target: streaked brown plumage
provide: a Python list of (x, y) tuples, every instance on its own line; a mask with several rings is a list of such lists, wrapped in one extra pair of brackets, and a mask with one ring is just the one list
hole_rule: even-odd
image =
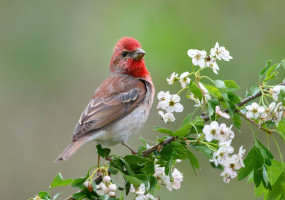
[(116, 45), (114, 49), (114, 53), (111, 59), (110, 68), (110, 75), (99, 87), (95, 92), (92, 98), (86, 108), (83, 112), (74, 131), (72, 142), (62, 153), (57, 159), (56, 161), (65, 160), (72, 156), (81, 146), (90, 141), (95, 141), (99, 144), (110, 146), (121, 143), (127, 146), (126, 143), (129, 137), (137, 132), (141, 129), (147, 118), (153, 101), (154, 89), (149, 73), (146, 68), (143, 57), (145, 53), (141, 48), (140, 44), (134, 38), (122, 38)]

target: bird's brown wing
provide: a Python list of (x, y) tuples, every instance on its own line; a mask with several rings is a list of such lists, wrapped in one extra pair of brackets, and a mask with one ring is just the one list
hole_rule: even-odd
[(92, 131), (101, 129), (115, 122), (119, 119), (124, 117), (140, 105), (144, 101), (146, 92), (146, 86), (143, 81), (138, 79), (131, 76), (125, 75), (111, 74), (101, 85), (95, 92), (91, 100), (82, 114), (73, 134), (73, 140), (77, 140), (78, 138), (86, 135)]

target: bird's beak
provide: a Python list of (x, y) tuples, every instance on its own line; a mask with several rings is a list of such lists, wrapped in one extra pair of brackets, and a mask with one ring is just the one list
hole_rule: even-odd
[(138, 61), (142, 60), (145, 54), (145, 51), (141, 49), (137, 49), (134, 53), (133, 55), (133, 59)]

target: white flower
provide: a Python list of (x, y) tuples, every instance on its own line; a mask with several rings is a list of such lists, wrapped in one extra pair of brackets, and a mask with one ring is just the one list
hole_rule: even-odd
[(209, 102), (207, 101), (211, 99), (211, 97), (209, 92), (202, 83), (199, 83), (199, 85), (201, 89), (204, 93), (206, 103)]
[[(227, 127), (225, 123), (222, 123), (220, 126), (220, 134), (217, 135), (217, 140), (219, 140), (219, 144), (221, 145), (224, 144), (224, 145), (228, 143), (227, 142), (228, 140), (230, 145), (231, 141), (234, 137), (234, 132), (231, 130), (232, 126), (232, 125), (229, 127)], [(227, 146), (229, 145), (225, 145)]]
[(181, 87), (184, 88), (188, 85), (190, 84), (190, 78), (186, 77), (189, 75), (189, 72), (185, 72), (180, 75), (180, 79)]
[(132, 185), (134, 184), (131, 184), (130, 191), (130, 192), (134, 193), (138, 195), (144, 195), (145, 191), (145, 186), (143, 183), (138, 187), (136, 188)]
[(205, 58), (207, 53), (205, 52), (207, 51), (202, 50), (204, 51), (200, 51), (196, 49), (190, 49), (190, 51), (189, 49), (187, 53), (188, 55), (188, 56), (192, 58), (192, 61), (193, 65), (197, 66), (198, 65), (202, 68), (206, 67), (205, 66)]
[(230, 168), (225, 168), (223, 172), (222, 171), (221, 176), (223, 176), (223, 179), (225, 183), (229, 183), (231, 179), (235, 178), (237, 176), (237, 172)]
[(221, 108), (218, 106), (215, 107), (216, 114), (227, 119), (231, 118), (230, 117), (227, 113), (221, 111)]
[(111, 197), (115, 197), (116, 196), (115, 192), (111, 192), (113, 191), (109, 192), (109, 194), (107, 194)]
[(169, 91), (165, 92), (164, 91), (160, 91), (157, 95), (157, 97), (159, 101), (158, 105), (157, 106), (158, 110), (159, 108), (166, 109), (167, 105), (167, 103), (170, 99), (172, 95), (169, 94)]
[(242, 167), (244, 167), (243, 160), (240, 159), (239, 155), (235, 154), (230, 157), (227, 157), (223, 164), (225, 167), (226, 168), (230, 168), (234, 170), (238, 170)]
[(175, 168), (172, 173), (173, 183), (172, 188), (177, 189), (181, 188), (180, 187), (180, 185), (183, 180), (183, 176), (180, 171), (179, 171)]
[(156, 200), (156, 198), (152, 195), (148, 193), (149, 194), (143, 195), (139, 195), (134, 199), (137, 200), (150, 200), (148, 199), (152, 200)]
[(243, 144), (239, 149), (239, 151), (238, 155), (240, 160), (239, 160), (242, 167), (246, 167), (245, 166), (243, 161), (245, 157), (245, 153), (246, 151), (247, 150), (243, 149)]
[(102, 182), (98, 185), (96, 185), (96, 193), (101, 196), (104, 196), (102, 195), (107, 194), (108, 191), (106, 185)]
[(167, 81), (169, 85), (173, 84), (175, 81), (179, 80), (178, 75), (179, 74), (177, 74), (174, 72), (173, 72), (170, 77), (171, 78), (167, 78)]
[(205, 125), (203, 129), (203, 134), (204, 132), (206, 141), (211, 142), (212, 140), (217, 139), (217, 137), (220, 133), (220, 128), (218, 122), (214, 121), (212, 121), (210, 125)]
[(280, 93), (281, 86), (277, 85), (278, 86), (273, 87), (272, 92), (272, 96), (275, 101), (278, 101), (278, 96)]
[(104, 176), (103, 180), (105, 183), (109, 183), (111, 181), (111, 177), (109, 176)]
[(208, 160), (211, 162), (215, 162), (214, 163), (217, 167), (219, 163), (220, 164), (223, 165), (226, 159), (229, 155), (230, 154), (234, 152), (234, 148), (231, 146), (224, 146), (226, 145), (222, 146), (217, 150), (218, 151), (213, 153), (213, 159)]
[(206, 59), (206, 66), (207, 66), (213, 69), (213, 72), (216, 74), (218, 74), (219, 67), (216, 62), (216, 60), (212, 57), (208, 56)]
[(163, 111), (160, 111), (158, 112), (161, 117), (165, 123), (169, 123), (172, 122), (172, 124), (175, 120), (175, 118), (173, 114), (174, 113), (168, 113), (164, 114)]
[(219, 60), (223, 59), (223, 60), (228, 61), (233, 58), (229, 55), (229, 51), (224, 48), (226, 47), (221, 46), (220, 48), (218, 42), (216, 42), (215, 47), (211, 49), (211, 51), (210, 52), (212, 57), (216, 57)]
[(258, 105), (258, 104), (254, 102), (255, 103), (250, 104), (252, 105), (247, 105), (246, 108), (247, 112), (246, 113), (246, 117), (248, 118), (252, 118), (256, 119), (265, 111), (264, 107)]
[(273, 116), (272, 118), (275, 123), (275, 124), (278, 128), (279, 121), (283, 118), (284, 118), (285, 114), (285, 105), (284, 107), (280, 101), (276, 106), (272, 114)]
[(157, 108), (161, 108), (167, 111), (168, 112), (172, 113), (173, 112), (182, 112), (184, 108), (183, 109), (183, 105), (179, 103), (180, 101), (180, 96), (176, 94), (172, 95), (170, 95), (168, 91), (166, 92), (160, 91), (157, 96), (160, 101), (159, 102)]
[(117, 186), (114, 184), (110, 184), (108, 188), (109, 190), (110, 191), (115, 192), (117, 190)]
[(166, 175), (164, 171), (165, 169), (164, 167), (160, 167), (156, 166), (155, 169), (155, 173), (154, 175), (157, 179), (158, 184), (162, 185), (167, 187), (168, 190), (172, 191), (172, 184), (170, 180), (169, 176)]
[(272, 120), (272, 118), (274, 114), (273, 111), (274, 113), (274, 108), (276, 107), (276, 103), (274, 102), (272, 102), (266, 110), (265, 108), (265, 111), (261, 114), (259, 124), (262, 124), (270, 120)]

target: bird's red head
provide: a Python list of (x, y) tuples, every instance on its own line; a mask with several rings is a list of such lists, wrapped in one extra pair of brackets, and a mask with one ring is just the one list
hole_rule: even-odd
[(138, 41), (133, 38), (129, 37), (123, 37), (123, 38), (119, 40), (115, 46), (114, 50), (114, 53), (111, 59), (110, 67), (110, 71), (116, 73), (126, 74), (131, 75), (137, 77), (146, 77), (150, 74), (149, 73), (146, 68), (144, 60), (145, 51), (141, 49), (141, 46)]

